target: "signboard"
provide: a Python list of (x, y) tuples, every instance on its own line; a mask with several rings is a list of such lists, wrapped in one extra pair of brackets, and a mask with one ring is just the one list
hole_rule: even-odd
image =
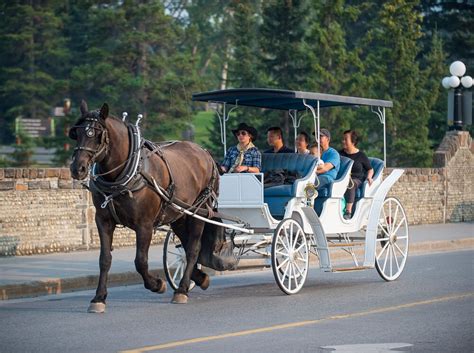
[(15, 123), (15, 131), (17, 135), (21, 129), (31, 137), (47, 137), (54, 136), (54, 121), (52, 118), (42, 119), (36, 119), (17, 117)]

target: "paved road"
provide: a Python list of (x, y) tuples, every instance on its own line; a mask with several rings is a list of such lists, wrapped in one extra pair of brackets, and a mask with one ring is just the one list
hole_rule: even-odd
[(45, 297), (0, 302), (0, 352), (114, 352), (123, 350), (181, 352), (381, 352), (397, 346), (403, 351), (424, 352), (471, 352), (474, 346), (474, 300), (473, 251), (411, 256), (404, 273), (397, 281), (389, 283), (382, 281), (375, 270), (337, 274), (323, 273), (312, 268), (305, 286), (300, 294), (292, 296), (283, 295), (275, 284), (270, 270), (215, 277), (209, 291), (194, 290), (187, 305), (170, 305), (171, 291), (161, 296), (147, 291), (141, 286), (117, 287), (110, 290), (106, 314), (87, 314), (86, 309), (93, 292), (88, 291)]

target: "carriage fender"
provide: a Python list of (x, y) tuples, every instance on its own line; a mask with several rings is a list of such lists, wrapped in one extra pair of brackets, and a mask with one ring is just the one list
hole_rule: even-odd
[(377, 230), (381, 208), (386, 197), (391, 188), (398, 180), (405, 171), (402, 169), (394, 169), (388, 177), (384, 180), (382, 182), (375, 193), (368, 217), (368, 221), (366, 235), (364, 266), (371, 267), (375, 266), (375, 253)]

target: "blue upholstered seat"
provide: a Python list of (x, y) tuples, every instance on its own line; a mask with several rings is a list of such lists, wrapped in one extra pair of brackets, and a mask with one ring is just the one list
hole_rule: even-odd
[(325, 197), (330, 197), (332, 192), (332, 186), (334, 182), (338, 182), (342, 180), (350, 171), (352, 166), (352, 160), (349, 158), (342, 156), (340, 157), (341, 161), (339, 170), (335, 181), (328, 183), (324, 186), (318, 188), (318, 197), (324, 198)]
[(314, 207), (318, 215), (321, 214), (324, 203), (327, 199), (331, 197), (333, 184), (342, 181), (347, 175), (351, 170), (353, 162), (350, 158), (342, 156), (340, 157), (341, 161), (340, 166), (337, 176), (336, 180), (318, 188), (318, 196), (315, 200)]
[[(298, 178), (303, 178), (309, 174), (315, 168), (317, 160), (314, 156), (307, 154), (306, 155), (293, 153), (289, 153), (285, 154), (281, 153), (264, 153), (262, 156), (262, 172), (266, 172), (274, 170), (282, 169), (292, 173), (296, 173)], [(286, 205), (290, 199), (296, 196), (296, 181), (295, 183), (275, 186), (266, 188), (264, 190), (264, 200), (268, 205), (272, 216), (278, 218), (283, 217)]]
[[(381, 174), (383, 170), (384, 165), (383, 161), (377, 158), (373, 158), (369, 157), (369, 160), (374, 171), (373, 180), (377, 179)], [(359, 187), (356, 191), (356, 199), (359, 199), (363, 197), (367, 183), (367, 181), (364, 181)]]

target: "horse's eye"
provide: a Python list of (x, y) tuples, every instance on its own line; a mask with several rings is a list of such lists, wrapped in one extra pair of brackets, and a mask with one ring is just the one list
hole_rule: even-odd
[(86, 135), (89, 137), (93, 137), (95, 133), (94, 134), (94, 129), (90, 128), (86, 131)]

